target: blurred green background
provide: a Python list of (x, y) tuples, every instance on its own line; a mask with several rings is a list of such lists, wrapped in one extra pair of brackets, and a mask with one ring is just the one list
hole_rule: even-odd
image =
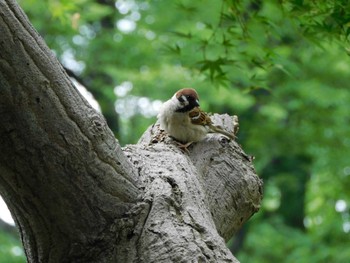
[[(247, 153), (256, 157), (254, 162), (257, 172), (264, 180), (264, 197), (261, 209), (227, 244), (241, 263), (289, 262), (310, 263), (328, 262), (337, 263), (350, 262), (350, 219), (349, 212), (350, 190), (350, 91), (350, 60), (349, 56), (350, 8), (348, 1), (258, 0), (219, 1), (207, 0), (196, 1), (136, 0), (18, 0), (31, 21), (72, 77), (85, 86), (98, 102), (109, 125), (122, 145), (135, 143), (149, 125), (155, 122), (158, 106), (182, 87), (195, 87), (200, 94), (201, 106), (206, 111), (239, 115), (240, 122), (239, 142)], [(18, 250), (21, 245), (13, 231), (7, 231), (5, 225), (0, 224), (0, 262), (25, 262), (23, 254)]]

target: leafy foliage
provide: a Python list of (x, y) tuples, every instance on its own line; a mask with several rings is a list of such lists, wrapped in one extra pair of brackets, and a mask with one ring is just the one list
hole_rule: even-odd
[(25, 257), (23, 251), (23, 250), (17, 236), (15, 237), (10, 234), (3, 232), (0, 231), (0, 262), (13, 263), (21, 263), (25, 262)]
[(349, 157), (350, 149), (349, 114), (350, 96), (348, 84), (349, 67), (350, 2), (343, 0), (319, 1), (285, 0), (194, 1), (180, 0), (173, 2), (162, 0), (139, 1), (127, 0), (110, 1), (97, 0), (55, 1), (21, 0), (20, 3), (37, 29), (62, 62), (95, 95), (109, 124), (122, 144), (136, 142), (147, 126), (154, 122), (157, 106), (180, 88), (190, 86), (197, 88), (201, 97), (201, 105), (203, 109), (214, 112), (226, 112), (239, 115), (240, 122), (239, 142), (247, 152), (256, 155), (255, 165), (265, 182), (265, 196), (262, 209), (228, 245), (232, 246), (240, 238), (239, 246), (235, 248), (237, 257), (243, 262), (346, 262), (350, 255), (348, 251), (350, 227), (349, 202), (350, 170)]

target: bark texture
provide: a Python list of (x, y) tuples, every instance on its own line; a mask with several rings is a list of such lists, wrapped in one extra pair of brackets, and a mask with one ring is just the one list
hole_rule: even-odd
[[(190, 147), (189, 154), (181, 152), (168, 137), (163, 136), (157, 125), (150, 128), (137, 144), (121, 148), (101, 115), (94, 111), (75, 89), (62, 67), (29, 22), (14, 0), (0, 0), (0, 192), (10, 209), (18, 227), (29, 262), (232, 262), (237, 262), (225, 245), (225, 241), (253, 214), (258, 210), (262, 195), (262, 183), (255, 173), (251, 162), (237, 143), (219, 135), (209, 135), (207, 139)], [(227, 128), (232, 128), (232, 118), (226, 115), (215, 115), (214, 120)]]

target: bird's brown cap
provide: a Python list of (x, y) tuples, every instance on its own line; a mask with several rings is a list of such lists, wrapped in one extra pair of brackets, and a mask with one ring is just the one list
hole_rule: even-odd
[(195, 89), (191, 88), (183, 88), (185, 89), (181, 89), (175, 93), (177, 99), (178, 98), (183, 95), (185, 96), (189, 96), (194, 98), (195, 100), (199, 100), (199, 98), (198, 94)]

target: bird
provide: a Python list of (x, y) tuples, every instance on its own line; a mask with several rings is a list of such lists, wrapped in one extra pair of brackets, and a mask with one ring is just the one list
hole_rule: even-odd
[(157, 116), (160, 124), (160, 128), (181, 144), (181, 142), (185, 149), (194, 142), (202, 141), (208, 133), (220, 133), (234, 140), (236, 136), (232, 133), (225, 131), (221, 127), (214, 125), (210, 117), (207, 113), (200, 109), (199, 98), (197, 91), (192, 88), (185, 88), (177, 91), (170, 99), (163, 103)]

